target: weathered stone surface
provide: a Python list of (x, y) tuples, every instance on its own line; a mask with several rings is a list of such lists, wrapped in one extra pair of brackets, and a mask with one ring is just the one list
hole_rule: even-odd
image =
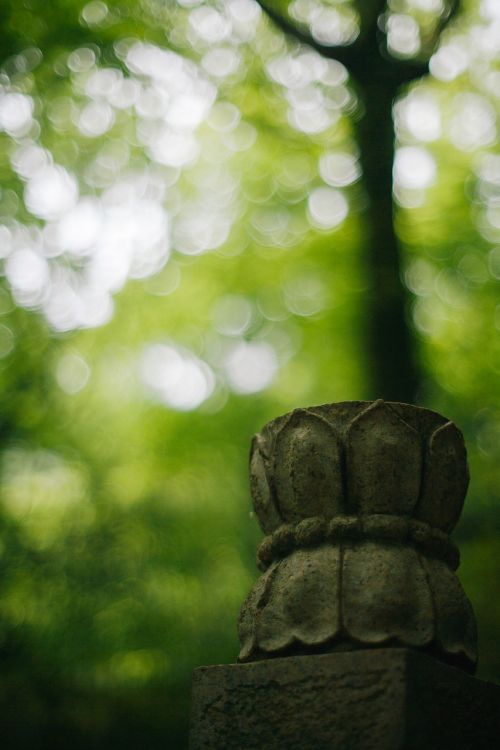
[(264, 575), (242, 606), (239, 628), (241, 645), (240, 662), (310, 652), (386, 646), (419, 648), (472, 672), (476, 663), (476, 629), (473, 611), (454, 572), (459, 562), (458, 551), (448, 536), (458, 520), (468, 484), (466, 452), (462, 435), (456, 426), (435, 412), (405, 404), (380, 401), (370, 402), (346, 402), (296, 410), (269, 423), (253, 440), (250, 465), (252, 496), (260, 526), (267, 535), (258, 550), (258, 563)]
[(203, 667), (194, 671), (190, 750), (448, 750), (493, 750), (500, 745), (500, 687), (476, 679), (417, 651), (393, 648), (288, 657), (237, 665)]
[(360, 412), (349, 424), (347, 437), (346, 454), (347, 479), (350, 505), (359, 513), (381, 513), (399, 515), (410, 515), (417, 501), (421, 482), (422, 466), (422, 443), (418, 432), (385, 403), (379, 400)]
[(433, 433), (428, 447), (424, 483), (419, 504), (416, 515), (430, 524), (445, 531), (450, 531), (455, 527), (461, 512), (469, 481), (466, 452), (462, 434), (453, 423), (448, 422)]
[(339, 441), (328, 422), (320, 417), (300, 408), (292, 413), (288, 422), (277, 436), (274, 469), (275, 485), (281, 516), (285, 522), (297, 522), (305, 518), (319, 515), (331, 517), (340, 513), (343, 497), (340, 446)]
[(345, 549), (342, 600), (345, 627), (350, 636), (358, 642), (373, 645), (383, 644), (387, 642), (388, 627), (391, 629), (391, 636), (396, 644), (420, 647), (429, 645), (434, 639), (434, 621), (433, 605), (425, 571), (419, 562), (417, 552), (410, 547), (387, 545), (367, 541)]

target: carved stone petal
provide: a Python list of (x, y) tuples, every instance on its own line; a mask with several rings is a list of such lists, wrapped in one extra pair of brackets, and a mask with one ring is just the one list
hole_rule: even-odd
[(347, 467), (348, 497), (350, 509), (355, 512), (368, 513), (411, 514), (418, 498), (421, 479), (422, 455), (421, 441), (418, 433), (380, 399), (367, 408), (353, 420), (348, 430), (346, 463)]
[(474, 668), (477, 662), (477, 632), (475, 618), (471, 605), (465, 593), (457, 576), (448, 567), (444, 562), (436, 559), (425, 559), (424, 564), (427, 570), (436, 614), (436, 637), (444, 652), (468, 663), (469, 667)]
[(265, 462), (260, 447), (260, 438), (257, 434), (252, 441), (250, 460), (250, 481), (253, 504), (261, 529), (267, 534), (271, 533), (280, 526), (282, 522), (278, 513), (273, 497), (267, 474)]
[(266, 605), (258, 612), (255, 632), (257, 645), (262, 650), (270, 653), (284, 650), (295, 642), (308, 646), (317, 646), (335, 637), (339, 631), (340, 624), (339, 611), (339, 549), (327, 545), (311, 550), (298, 550), (280, 563), (275, 575)]
[(238, 660), (244, 662), (252, 659), (257, 649), (256, 646), (255, 629), (257, 613), (259, 606), (264, 606), (278, 563), (274, 563), (256, 582), (243, 604), (241, 608), (238, 623), (238, 633), (241, 647)]
[(286, 522), (296, 522), (307, 517), (318, 515), (330, 518), (342, 511), (342, 497), (343, 493), (340, 443), (332, 428), (324, 419), (305, 410), (296, 410), (282, 429), (277, 438), (274, 476), (280, 514)]
[(416, 647), (420, 647), (430, 644), (434, 637), (434, 619), (431, 595), (424, 570), (420, 564), (416, 551), (408, 547), (385, 546), (370, 542), (345, 548), (342, 581), (342, 610), (344, 627), (350, 637), (366, 645), (376, 645), (386, 643)]
[(448, 422), (435, 431), (431, 437), (427, 459), (421, 499), (417, 508), (416, 517), (444, 531), (449, 532), (454, 528), (461, 513), (469, 481), (466, 451), (462, 434), (452, 422)]

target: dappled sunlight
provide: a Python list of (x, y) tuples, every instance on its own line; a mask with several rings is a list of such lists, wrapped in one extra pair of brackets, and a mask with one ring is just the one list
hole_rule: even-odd
[[(7, 216), (2, 227), (5, 273), (17, 304), (42, 311), (56, 332), (100, 326), (110, 321), (115, 309), (113, 298), (132, 279), (150, 279), (152, 295), (170, 295), (183, 283), (176, 257), (192, 258), (221, 250), (231, 258), (245, 251), (247, 241), (238, 248), (231, 237), (237, 222), (245, 222), (248, 240), (263, 248), (296, 248), (312, 230), (321, 233), (340, 231), (351, 213), (351, 187), (362, 179), (360, 161), (348, 129), (334, 149), (327, 140), (344, 129), (350, 117), (359, 116), (358, 103), (344, 66), (303, 48), (270, 47), (262, 60), (270, 80), (275, 85), (272, 115), (281, 118), (284, 111), (290, 128), (313, 142), (315, 155), (289, 151), (273, 172), (241, 170), (233, 160), (260, 158), (263, 137), (239, 101), (221, 94), (220, 85), (239, 86), (243, 45), (251, 43), (262, 17), (257, 5), (246, 0), (235, 0), (223, 8), (185, 2), (189, 43), (197, 50), (198, 62), (165, 47), (129, 38), (116, 41), (114, 47), (122, 67), (103, 63), (94, 47), (72, 49), (65, 59), (69, 88), (44, 105), (52, 128), (87, 145), (84, 170), (76, 159), (65, 165), (38, 136), (37, 119), (43, 123), (39, 100), (28, 94), (5, 85), (0, 100), (0, 126), (15, 145), (10, 156), (12, 167), (24, 185), (24, 204), (35, 224)], [(448, 98), (422, 85), (413, 87), (395, 103), (395, 121), (399, 142), (394, 165), (394, 197), (406, 211), (425, 208), (429, 192), (443, 179), (433, 147), (446, 139), (465, 154), (496, 144), (496, 110), (486, 93), (470, 89)], [(212, 326), (224, 337), (250, 336), (231, 350), (224, 344), (206, 362), (170, 338), (170, 355), (140, 372), (150, 394), (171, 409), (192, 410), (209, 400), (216, 385), (242, 394), (259, 392), (272, 384), (280, 366), (271, 345), (254, 339), (260, 325), (248, 300), (231, 294), (214, 307)], [(321, 282), (300, 276), (285, 285), (273, 302), (259, 302), (262, 318), (282, 323), (286, 332), (288, 316), (315, 317), (330, 305)], [(435, 18), (444, 11), (441, 3), (414, 0), (391, 10), (384, 20), (389, 49), (396, 56), (414, 56), (421, 47), (424, 17)], [(349, 4), (327, 8), (318, 3), (296, 3), (289, 11), (303, 23), (323, 23), (323, 34), (337, 34), (339, 44), (349, 44), (356, 36), (357, 15)], [(468, 50), (461, 35), (448, 34), (430, 62), (433, 76), (447, 83), (446, 56), (453, 49)], [(492, 239), (499, 226), (496, 193), (490, 189), (477, 219), (480, 230)], [(90, 26), (106, 26), (114, 15), (104, 3), (89, 3), (82, 12), (82, 22)], [(479, 8), (483, 28), (493, 28), (499, 19), (487, 4)], [(57, 380), (68, 394), (80, 389), (61, 373)], [(455, 78), (474, 65), (475, 53), (467, 53), (467, 64), (451, 77)], [(242, 374), (247, 362), (256, 373), (245, 382)], [(190, 382), (185, 402), (175, 393)], [(40, 55), (30, 53), (34, 67), (43, 63)], [(263, 357), (260, 369), (251, 364), (257, 356)], [(5, 352), (12, 345), (6, 334)]]
[(289, 5), (289, 14), (298, 21), (309, 26), (312, 35), (315, 40), (324, 45), (347, 45), (353, 42), (359, 34), (359, 15), (353, 3), (348, 2), (333, 4), (319, 0), (293, 0)]
[(359, 34), (359, 17), (354, 9), (340, 6), (338, 10), (333, 8), (322, 8), (317, 12), (313, 12), (309, 19), (312, 34), (314, 39), (322, 44), (349, 45), (356, 39)]
[[(399, 60), (411, 59), (428, 56), (432, 52), (437, 40), (441, 20), (447, 17), (452, 5), (451, 0), (390, 0), (385, 7), (369, 5), (365, 8), (352, 0), (289, 0), (281, 3), (281, 10), (303, 30), (307, 32), (317, 44), (327, 47), (345, 47), (355, 44), (358, 39), (362, 39), (367, 21), (377, 22), (379, 31), (385, 36), (385, 43), (388, 54)], [(491, 15), (489, 9), (485, 7), (484, 16)]]
[(325, 60), (315, 53), (300, 50), (293, 54), (287, 54), (273, 58), (267, 65), (267, 70), (270, 77), (284, 88), (285, 96), (289, 104), (288, 115), (289, 124), (294, 128), (307, 134), (322, 133), (336, 125), (343, 112), (352, 112), (356, 105), (354, 94), (346, 87), (347, 72), (343, 65), (334, 60)]
[[(130, 39), (115, 44), (118, 56), (127, 69), (127, 76), (117, 67), (101, 66), (94, 49), (85, 46), (72, 51), (65, 60), (71, 89), (45, 104), (50, 125), (63, 135), (87, 139), (85, 166), (78, 174), (78, 162), (70, 168), (56, 161), (51, 150), (27, 135), (33, 127), (34, 107), (31, 96), (6, 90), (0, 98), (0, 124), (17, 145), (11, 152), (11, 166), (25, 185), (23, 198), (27, 211), (39, 222), (26, 229), (17, 219), (7, 217), (3, 228), (7, 241), (2, 248), (6, 275), (18, 304), (42, 311), (56, 331), (98, 326), (110, 321), (114, 307), (112, 298), (129, 280), (154, 276), (165, 266), (174, 251), (191, 257), (216, 250), (228, 242), (234, 222), (242, 215), (241, 197), (248, 189), (236, 176), (228, 160), (256, 147), (257, 131), (234, 103), (218, 99), (217, 81), (236, 71), (241, 59), (234, 45), (250, 39), (239, 22), (257, 23), (259, 14), (250, 2), (232, 2), (223, 13), (210, 8), (194, 7), (189, 13), (190, 30), (205, 44), (226, 44), (203, 54), (201, 67), (170, 50)], [(359, 168), (350, 153), (329, 151), (319, 158), (319, 176), (311, 161), (289, 155), (280, 178), (280, 201), (297, 208), (292, 211), (277, 206), (250, 211), (250, 231), (258, 243), (286, 247), (298, 244), (311, 226), (324, 231), (340, 226), (349, 213), (349, 203), (340, 190), (358, 180)], [(292, 56), (274, 57), (267, 64), (270, 75), (284, 87), (291, 126), (311, 135), (330, 129), (353, 104), (352, 94), (346, 87), (347, 74), (342, 65), (303, 51)], [(98, 25), (110, 19), (104, 3), (90, 3), (81, 14), (85, 24)], [(104, 136), (129, 122), (135, 127), (135, 137), (102, 141)], [(140, 161), (130, 165), (139, 145)], [(328, 188), (317, 183), (322, 177)]]
[[(500, 240), (495, 211), (498, 200), (498, 178), (496, 125), (498, 103), (485, 94), (482, 81), (477, 80), (480, 93), (470, 90), (470, 82), (464, 83), (462, 92), (445, 97), (432, 85), (426, 93), (424, 84), (416, 87), (395, 107), (397, 132), (401, 143), (395, 163), (395, 196), (400, 205), (408, 210), (409, 221), (412, 207), (418, 213), (415, 220), (421, 227), (418, 250), (415, 254), (415, 240), (405, 264), (405, 283), (415, 296), (411, 312), (417, 334), (422, 338), (424, 355), (432, 362), (433, 372), (440, 389), (451, 399), (471, 397), (476, 391), (473, 382), (489, 382), (484, 398), (488, 403), (494, 400), (498, 370), (498, 333), (497, 320), (498, 274), (495, 263), (495, 248), (488, 245)], [(437, 214), (434, 219), (432, 202), (435, 198), (437, 188), (447, 180), (446, 170), (452, 169), (453, 157), (442, 163), (444, 152), (436, 146), (445, 139), (461, 155), (458, 180), (467, 180), (466, 185), (473, 202), (468, 219), (473, 232), (453, 228), (456, 250), (441, 249), (429, 238), (433, 236), (432, 222), (444, 220), (446, 201), (435, 207)], [(428, 185), (398, 187), (398, 167), (402, 167), (398, 156), (411, 148), (415, 156), (426, 144), (426, 153), (420, 153), (413, 167), (408, 163), (408, 183), (420, 179)], [(452, 220), (458, 222), (458, 213), (454, 211)]]
[(433, 50), (438, 39), (440, 22), (447, 17), (452, 6), (451, 0), (402, 0), (398, 2), (391, 0), (387, 3), (388, 11), (384, 14), (382, 27), (386, 34), (386, 41), (388, 52), (397, 59), (411, 59), (428, 56)]
[[(72, 172), (54, 161), (52, 154), (35, 141), (23, 139), (32, 125), (33, 100), (24, 94), (5, 92), (0, 97), (0, 127), (20, 144), (12, 156), (12, 166), (25, 182), (24, 201), (29, 213), (47, 223), (33, 231), (29, 239), (13, 221), (4, 225), (11, 241), (3, 253), (7, 258), (5, 269), (17, 302), (31, 308), (41, 308), (56, 330), (99, 325), (107, 321), (112, 313), (111, 295), (121, 289), (128, 278), (142, 278), (158, 272), (167, 261), (170, 253), (170, 218), (164, 202), (165, 186), (177, 183), (178, 174), (155, 173), (146, 166), (146, 156), (164, 168), (181, 170), (198, 158), (201, 147), (193, 132), (206, 121), (216, 96), (216, 87), (200, 74), (196, 66), (170, 51), (135, 41), (119, 48), (131, 76), (126, 79), (118, 68), (99, 68), (93, 49), (81, 48), (68, 55), (67, 64), (73, 78), (74, 100), (67, 99), (68, 106), (57, 122), (58, 129), (68, 132), (74, 125), (86, 138), (97, 139), (113, 127), (116, 112), (136, 110), (138, 138), (145, 150), (142, 170), (129, 170), (129, 154), (122, 160), (117, 151), (101, 149), (85, 171), (90, 187), (105, 188), (100, 194), (88, 194)], [(209, 194), (210, 204), (187, 205), (177, 218), (174, 233), (177, 250), (194, 255), (218, 247), (226, 240), (234, 216), (225, 205), (214, 215), (213, 208), (224, 188)], [(211, 123), (216, 130), (226, 132), (239, 124), (238, 110), (231, 126), (227, 110), (219, 108)], [(252, 144), (242, 142), (249, 135), (243, 130), (234, 143), (235, 151)], [(93, 19), (101, 5), (92, 4), (86, 8)], [(76, 267), (70, 268), (54, 259), (78, 261)], [(78, 108), (76, 97), (82, 96), (88, 101)], [(95, 310), (87, 309), (94, 300)]]
[[(128, 37), (113, 43), (119, 65), (101, 61), (97, 47), (79, 46), (57, 62), (62, 82), (54, 96), (41, 100), (15, 90), (23, 76), (0, 96), (0, 123), (13, 142), (10, 159), (13, 170), (24, 184), (24, 206), (35, 222), (20, 220), (14, 212), (3, 220), (5, 272), (17, 304), (43, 313), (53, 329), (60, 332), (101, 326), (111, 321), (115, 308), (113, 298), (130, 280), (152, 278), (152, 294), (170, 294), (182, 281), (174, 258), (199, 256), (222, 249), (229, 257), (244, 251), (230, 241), (236, 221), (247, 221), (247, 236), (260, 247), (294, 248), (313, 230), (327, 232), (341, 227), (349, 214), (349, 200), (343, 191), (360, 178), (358, 158), (340, 145), (339, 152), (321, 147), (316, 156), (288, 153), (276, 173), (259, 175), (235, 169), (232, 162), (248, 152), (258, 159), (263, 147), (256, 127), (237, 104), (225, 99), (217, 89), (226, 79), (238, 86), (242, 44), (251, 44), (262, 13), (251, 0), (235, 0), (218, 8), (185, 2), (188, 41), (198, 51), (199, 63), (170, 49)], [(325, 138), (357, 106), (344, 66), (303, 49), (274, 53), (272, 45), (263, 60), (269, 75), (278, 86), (273, 104), (277, 117), (286, 107), (289, 126), (307, 136)], [(251, 340), (209, 366), (238, 393), (254, 393), (268, 387), (279, 367), (270, 348), (255, 348)], [(195, 408), (208, 398), (212, 385), (201, 386), (188, 357), (195, 395), (183, 406), (177, 397), (147, 381), (162, 403), (173, 408)], [(82, 9), (81, 22), (92, 28), (106, 28), (116, 22), (115, 12), (102, 2), (91, 2)], [(304, 291), (302, 303), (287, 303), (292, 315), (312, 315), (324, 306), (312, 300), (313, 292)], [(261, 372), (243, 384), (240, 362), (253, 361), (260, 351), (263, 357)], [(52, 131), (63, 137), (72, 156), (65, 164), (52, 137), (39, 138), (40, 129), (49, 136)], [(162, 269), (171, 266), (176, 280), (162, 291)], [(348, 8), (339, 10), (343, 35), (354, 17)], [(227, 327), (231, 328), (234, 310), (226, 307)], [(216, 328), (225, 331), (219, 307)], [(32, 64), (46, 65), (40, 55)], [(73, 385), (60, 386), (71, 393)], [(335, 25), (335, 12), (328, 22)]]

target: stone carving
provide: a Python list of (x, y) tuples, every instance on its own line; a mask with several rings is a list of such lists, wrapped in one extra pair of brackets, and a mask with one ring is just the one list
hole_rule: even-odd
[(448, 536), (459, 519), (468, 484), (467, 457), (462, 435), (455, 425), (435, 412), (405, 404), (379, 401), (371, 402), (346, 402), (296, 410), (269, 423), (253, 440), (250, 461), (251, 488), (254, 507), (265, 537), (258, 550), (258, 564), (263, 573), (242, 607), (239, 624), (241, 651), (238, 659), (244, 662), (277, 656), (394, 646), (422, 649), (449, 663), (473, 672), (476, 664), (476, 627), (472, 608), (454, 571), (459, 565), (459, 552)]

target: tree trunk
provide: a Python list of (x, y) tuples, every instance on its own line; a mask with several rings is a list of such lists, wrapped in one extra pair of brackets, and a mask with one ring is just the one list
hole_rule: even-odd
[(358, 136), (365, 187), (369, 203), (367, 210), (367, 254), (368, 274), (371, 282), (367, 303), (367, 328), (371, 389), (370, 396), (405, 402), (414, 402), (417, 385), (417, 375), (411, 337), (407, 319), (407, 294), (401, 278), (400, 253), (393, 222), (392, 174), (394, 155), (394, 136), (392, 116), (392, 107), (399, 82), (391, 74), (391, 64), (375, 66), (369, 73), (365, 67), (361, 82), (365, 113), (358, 127)]

